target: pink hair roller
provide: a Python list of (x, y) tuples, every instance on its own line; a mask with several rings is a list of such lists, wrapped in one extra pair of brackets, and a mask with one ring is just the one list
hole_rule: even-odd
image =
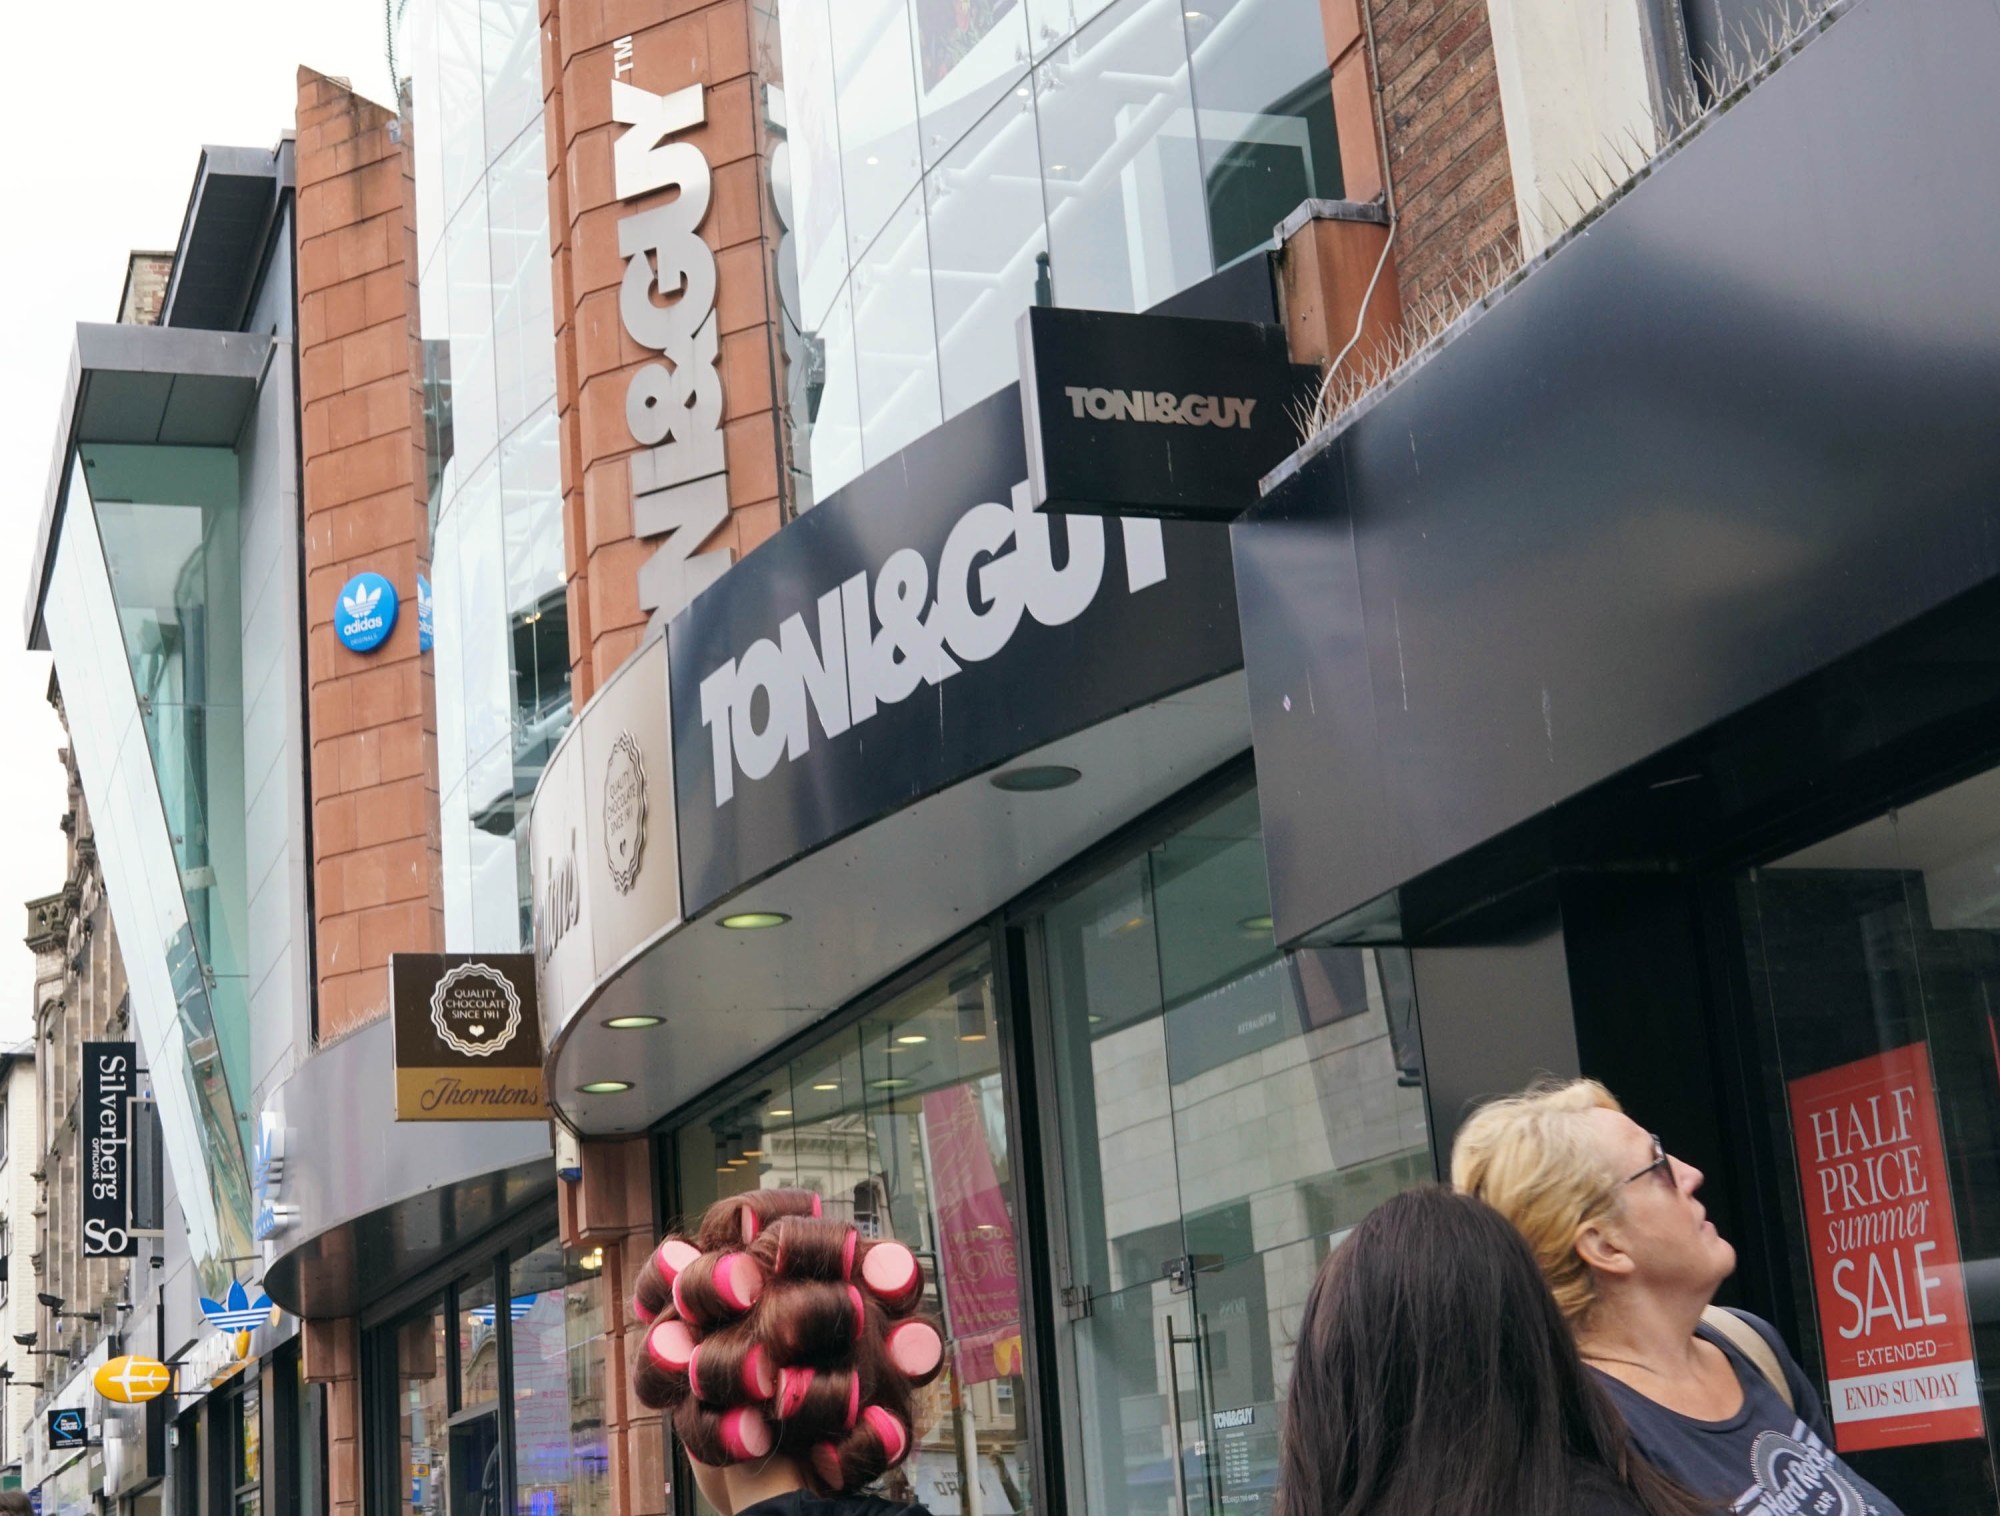
[(822, 1203), (822, 1198), (818, 1192), (812, 1192), (810, 1206), (810, 1214), (815, 1219), (822, 1219), (823, 1208)]
[(850, 1284), (846, 1289), (850, 1299), (853, 1322), (852, 1335), (854, 1341), (859, 1341), (863, 1333), (866, 1318), (865, 1303), (860, 1291)]
[(635, 1295), (630, 1306), (632, 1316), (643, 1325), (651, 1326), (656, 1319), (656, 1313), (652, 1312)]
[(743, 1389), (758, 1401), (769, 1401), (776, 1391), (776, 1378), (769, 1356), (761, 1344), (753, 1345), (743, 1360), (742, 1369)]
[(750, 1310), (760, 1297), (764, 1283), (761, 1267), (745, 1253), (729, 1253), (718, 1259), (712, 1277), (719, 1294), (730, 1308), (740, 1313)]
[(875, 1433), (882, 1445), (887, 1462), (892, 1466), (901, 1463), (908, 1450), (908, 1433), (894, 1414), (881, 1406), (871, 1405), (862, 1413), (862, 1417)]
[(697, 1400), (703, 1398), (699, 1378), (699, 1362), (701, 1354), (700, 1345), (697, 1344), (690, 1354), (686, 1364), (686, 1374), (691, 1392)]
[(755, 1241), (762, 1229), (762, 1223), (750, 1204), (746, 1203), (740, 1208), (739, 1214), (742, 1242), (746, 1247)]
[(859, 1375), (849, 1375), (850, 1387), (847, 1410), (843, 1427), (849, 1431), (853, 1428), (861, 1412), (861, 1389)]
[(777, 1408), (780, 1419), (787, 1419), (796, 1414), (815, 1380), (817, 1372), (811, 1368), (797, 1368), (787, 1367), (778, 1372)]
[(774, 1446), (774, 1437), (768, 1421), (755, 1409), (744, 1407), (725, 1413), (720, 1420), (719, 1433), (725, 1451), (733, 1462), (745, 1462), (766, 1457)]
[(661, 1242), (655, 1251), (654, 1261), (659, 1272), (665, 1280), (671, 1281), (701, 1254), (691, 1243), (676, 1237), (668, 1237)]
[(915, 1256), (909, 1248), (900, 1243), (884, 1242), (871, 1248), (861, 1262), (862, 1283), (893, 1308), (901, 1308), (913, 1302), (922, 1289), (922, 1275)]
[(656, 1367), (673, 1374), (689, 1374), (695, 1354), (695, 1344), (691, 1333), (684, 1322), (671, 1318), (655, 1325), (648, 1333), (645, 1340), (647, 1354)]
[(938, 1370), (943, 1358), (943, 1342), (933, 1325), (923, 1321), (905, 1321), (894, 1327), (886, 1337), (885, 1349), (890, 1361), (906, 1376), (914, 1380), (921, 1380)]
[(853, 1276), (856, 1252), (858, 1247), (859, 1235), (856, 1229), (850, 1225), (847, 1231), (843, 1245), (842, 1277), (851, 1280)]

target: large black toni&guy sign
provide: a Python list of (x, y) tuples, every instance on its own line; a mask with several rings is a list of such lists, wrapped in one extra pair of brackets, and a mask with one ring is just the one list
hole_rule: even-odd
[(669, 685), (685, 912), (692, 917), (727, 893), (841, 835), (1044, 744), (1241, 667), (1233, 578), (1224, 528), (1200, 523), (1043, 516), (1029, 504), (1017, 389), (1009, 385), (852, 482), (758, 549), (670, 624)]
[(136, 1049), (132, 1041), (88, 1042), (83, 1043), (82, 1102), (84, 1153), (84, 1182), (81, 1201), (81, 1252), (84, 1257), (135, 1257), (138, 1242), (131, 1229), (131, 1103), (135, 1095)]

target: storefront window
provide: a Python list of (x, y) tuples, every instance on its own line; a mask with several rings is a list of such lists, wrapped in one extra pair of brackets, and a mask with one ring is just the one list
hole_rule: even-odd
[(593, 1251), (574, 1263), (557, 1242), (550, 1242), (511, 1265), (510, 1278), (516, 1509), (520, 1516), (603, 1516), (608, 1510), (607, 1452), (602, 1417), (602, 1351), (601, 1252)]
[(233, 1475), (235, 1516), (261, 1516), (262, 1442), (262, 1398), (260, 1380), (252, 1376), (246, 1381), (240, 1393), (233, 1400)]
[(445, 1320), (441, 1304), (391, 1330), (400, 1403), (401, 1505), (408, 1516), (440, 1516), (444, 1508), (442, 1482), (446, 1430), (449, 1414)]
[(1996, 1376), (2000, 1376), (2000, 773), (1992, 771), (1741, 875), (1735, 887), (1775, 1148), (1790, 1169), (1779, 1189), (1797, 1320), (1789, 1333), (1824, 1392), (1839, 1452), (1910, 1514), (1994, 1508)]
[(1016, 1222), (990, 960), (982, 950), (889, 1002), (784, 1068), (742, 1090), (679, 1134), (684, 1209), (691, 1222), (713, 1199), (755, 1188), (801, 1187), (821, 1194), (825, 1215), (852, 1220), (865, 1235), (903, 1240), (924, 1259), (932, 1283), (923, 1307), (944, 1323), (949, 1341), (948, 1372), (921, 1395), (918, 1449), (882, 1486), (890, 1498), (923, 1503), (937, 1516), (977, 1510), (991, 1516), (1034, 1511), (1027, 1430)]
[(1052, 908), (1039, 935), (1055, 1087), (1063, 1226), (1056, 1283), (1072, 1304), (1064, 1331), (1067, 1466), (1072, 1508), (1097, 1513), (1274, 1510), (1280, 1409), (1298, 1320), (1316, 1269), (1334, 1243), (1383, 1198), (1432, 1177), (1407, 958), (1387, 951), (1275, 953), (1255, 792), (1247, 789)]

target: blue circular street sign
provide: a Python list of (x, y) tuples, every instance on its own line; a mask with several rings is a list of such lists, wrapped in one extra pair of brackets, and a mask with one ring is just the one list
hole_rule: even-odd
[(417, 580), (418, 632), (420, 652), (430, 651), (434, 641), (434, 607), (432, 586), (425, 575), (418, 573)]
[(398, 597), (394, 587), (382, 574), (366, 571), (354, 576), (341, 590), (335, 612), (336, 632), (343, 646), (356, 653), (370, 652), (382, 644), (390, 635), (397, 619)]

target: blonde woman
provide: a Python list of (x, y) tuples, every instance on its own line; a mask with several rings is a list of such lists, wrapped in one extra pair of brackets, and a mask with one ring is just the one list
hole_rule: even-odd
[(1710, 1310), (1713, 1293), (1735, 1268), (1735, 1249), (1719, 1235), (1696, 1196), (1703, 1174), (1667, 1153), (1659, 1137), (1637, 1126), (1601, 1084), (1585, 1080), (1531, 1090), (1482, 1107), (1462, 1128), (1453, 1147), (1452, 1183), (1496, 1208), (1525, 1236), (1577, 1341), (1580, 1354), (1618, 1405), (1642, 1454), (1691, 1492), (1746, 1516), (1815, 1511), (1900, 1516), (1899, 1508), (1852, 1471), (1831, 1449), (1831, 1433), (1816, 1392), (1771, 1325), (1746, 1314)]

